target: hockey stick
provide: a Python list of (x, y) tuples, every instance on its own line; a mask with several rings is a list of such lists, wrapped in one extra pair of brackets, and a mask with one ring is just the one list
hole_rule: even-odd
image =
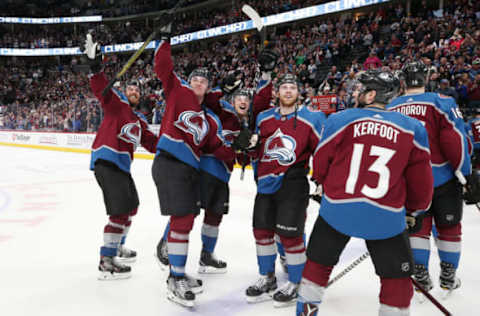
[(447, 316), (451, 316), (452, 314), (440, 303), (427, 291), (417, 282), (414, 278), (410, 277), (411, 280), (417, 289), (431, 302), (445, 315)]
[[(161, 27), (155, 27), (155, 29), (147, 38), (142, 45), (129, 59), (124, 65), (120, 71), (110, 80), (107, 86), (103, 89), (102, 95), (105, 96), (108, 92), (112, 88), (116, 81), (120, 80), (120, 79), (133, 64), (143, 52), (150, 42), (154, 39), (157, 34), (157, 30)], [(174, 7), (168, 10), (165, 14), (170, 15), (174, 13), (186, 0), (179, 0)]]
[[(263, 48), (264, 43), (264, 39), (265, 29), (261, 18), (257, 11), (247, 4), (242, 6), (242, 12), (244, 13), (252, 20), (255, 27), (260, 34), (261, 40), (261, 47)], [(255, 93), (252, 97), (251, 105), (249, 109), (248, 116), (248, 122), (249, 128), (251, 131), (254, 124), (253, 107), (254, 103), (253, 102), (255, 98)], [(244, 178), (244, 174), (246, 165), (247, 157), (246, 153), (244, 153), (244, 157), (242, 160), (241, 168), (242, 167), (240, 179), (243, 180)], [(257, 81), (258, 72), (255, 77)], [(263, 28), (263, 33), (262, 31)]]
[(368, 251), (362, 255), (353, 262), (341, 272), (328, 282), (327, 287), (329, 287), (329, 286), (337, 281), (359, 264), (371, 255), (370, 254)]

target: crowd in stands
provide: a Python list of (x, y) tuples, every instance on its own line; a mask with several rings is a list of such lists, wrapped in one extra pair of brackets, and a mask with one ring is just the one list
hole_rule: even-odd
[[(155, 24), (151, 19), (145, 19), (115, 22), (101, 24), (95, 23), (88, 23), (52, 25), (15, 25), (12, 33), (12, 26), (7, 24), (0, 24), (0, 47), (9, 48), (42, 48), (65, 47), (77, 47), (83, 39), (84, 34), (91, 31), (102, 34), (102, 40), (105, 44), (138, 42), (144, 40), (152, 31)], [(241, 11), (242, 5), (247, 2), (254, 7), (263, 16), (284, 12), (328, 1), (325, 0), (308, 0), (304, 1), (296, 0), (290, 1), (278, 0), (234, 1), (227, 1), (227, 6), (213, 7), (207, 7), (203, 9), (184, 12), (178, 15), (176, 25), (176, 34), (183, 34), (209, 28), (246, 20), (247, 18)], [(134, 8), (152, 5), (156, 1), (136, 1), (131, 4)], [(118, 10), (127, 10), (130, 5), (118, 7)], [(189, 5), (200, 1), (190, 1)]]
[[(269, 44), (280, 53), (279, 63), (273, 74), (274, 81), (285, 72), (295, 72), (302, 83), (301, 91), (303, 102), (308, 102), (313, 95), (336, 95), (338, 110), (353, 106), (354, 102), (350, 96), (356, 82), (355, 77), (357, 72), (365, 69), (378, 68), (395, 71), (401, 69), (402, 65), (411, 60), (422, 60), (429, 68), (427, 89), (454, 97), (462, 109), (468, 112), (480, 106), (480, 2), (464, 0), (445, 1), (444, 15), (437, 15), (435, 7), (428, 7), (425, 1), (418, 2), (412, 10), (412, 15), (408, 18), (404, 6), (396, 4), (358, 17), (351, 17), (321, 19), (293, 28), (288, 25), (277, 28), (276, 32), (268, 35)], [(0, 128), (19, 129), (50, 129), (70, 131), (94, 131), (101, 120), (101, 110), (90, 91), (86, 74), (76, 71), (75, 66), (80, 63), (79, 57), (72, 57), (68, 64), (54, 66), (41, 60), (36, 62), (8, 59), (0, 69)], [(257, 70), (255, 60), (259, 47), (257, 37), (253, 35), (245, 40), (242, 36), (236, 35), (223, 40), (209, 43), (195, 42), (188, 49), (174, 52), (176, 72), (185, 79), (194, 67), (207, 66), (213, 75), (212, 81), (214, 86), (228, 74), (237, 73), (242, 76), (247, 87), (253, 87)], [(136, 78), (143, 84), (142, 91), (145, 97), (139, 110), (145, 113), (152, 123), (160, 123), (164, 104), (161, 94), (161, 82), (155, 78), (152, 68), (152, 51), (143, 54), (127, 75)], [(114, 76), (128, 56), (122, 55), (109, 56), (106, 69), (108, 76)]]

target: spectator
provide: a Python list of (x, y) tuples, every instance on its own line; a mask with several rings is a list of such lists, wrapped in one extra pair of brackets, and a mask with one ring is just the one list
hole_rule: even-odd
[(363, 65), (364, 70), (374, 69), (378, 68), (382, 66), (382, 64), (381, 60), (377, 57), (376, 52), (372, 50), (370, 53), (369, 57), (366, 59)]
[(444, 95), (452, 97), (458, 102), (458, 95), (455, 89), (451, 88), (449, 85), (449, 80), (445, 79), (441, 79), (439, 88), (436, 92)]

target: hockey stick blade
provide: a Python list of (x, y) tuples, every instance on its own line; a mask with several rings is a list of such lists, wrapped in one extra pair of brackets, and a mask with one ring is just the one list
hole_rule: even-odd
[(440, 303), (427, 291), (413, 278), (411, 276), (410, 278), (413, 284), (429, 301), (434, 305), (446, 316), (451, 316), (452, 314)]
[(242, 6), (242, 12), (243, 12), (252, 20), (254, 25), (260, 33), (264, 25), (263, 24), (262, 19), (255, 9), (253, 9), (250, 5), (246, 4)]

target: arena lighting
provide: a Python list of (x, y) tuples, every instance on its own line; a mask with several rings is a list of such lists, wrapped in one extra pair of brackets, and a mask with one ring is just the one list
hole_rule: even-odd
[(96, 22), (102, 22), (102, 16), (98, 15), (96, 16), (69, 17), (56, 17), (42, 18), (20, 17), (0, 17), (0, 23), (11, 24), (56, 24), (73, 23)]
[[(340, 0), (327, 3), (294, 10), (264, 17), (262, 18), (264, 26), (275, 25), (305, 19), (319, 16), (368, 6), (383, 3), (387, 3), (393, 0)], [(208, 29), (176, 36), (171, 38), (171, 46), (187, 43), (194, 41), (247, 31), (255, 29), (252, 20), (248, 20)], [(67, 48), (50, 48), (30, 49), (0, 48), (0, 56), (45, 56), (68, 55), (80, 55), (82, 53), (78, 47), (71, 47)], [(144, 42), (128, 43), (102, 46), (102, 52), (106, 54), (123, 52), (134, 51), (141, 47)], [(151, 42), (146, 49), (155, 49), (157, 44), (156, 42)]]

